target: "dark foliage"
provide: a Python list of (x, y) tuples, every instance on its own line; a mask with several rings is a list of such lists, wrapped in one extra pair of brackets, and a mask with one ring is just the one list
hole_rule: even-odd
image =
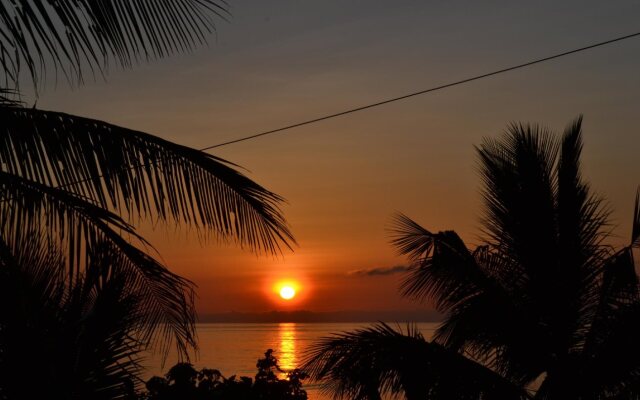
[(146, 383), (147, 391), (139, 397), (144, 400), (205, 400), (222, 399), (245, 400), (307, 400), (307, 393), (302, 387), (302, 380), (307, 378), (307, 375), (298, 369), (286, 372), (287, 379), (278, 379), (277, 372), (285, 373), (278, 365), (277, 360), (273, 354), (273, 350), (268, 349), (264, 358), (258, 360), (256, 364), (258, 371), (254, 378), (232, 376), (226, 379), (218, 370), (210, 369), (195, 370), (190, 363), (179, 363), (172, 367), (165, 377), (153, 377)]
[[(143, 133), (82, 117), (25, 107), (19, 100), (18, 83), (26, 71), (36, 87), (49, 66), (61, 71), (71, 84), (82, 83), (85, 71), (104, 73), (111, 62), (123, 67), (188, 50), (205, 42), (206, 35), (214, 30), (213, 19), (227, 15), (226, 2), (213, 0), (20, 0), (0, 2), (0, 153), (0, 399), (47, 398), (64, 399), (77, 398), (105, 399), (129, 397), (137, 384), (138, 353), (150, 345), (166, 354), (174, 346), (183, 358), (195, 346), (193, 284), (169, 271), (159, 260), (150, 244), (137, 234), (132, 224), (142, 218), (194, 227), (201, 234), (237, 244), (259, 253), (275, 254), (294, 242), (279, 208), (282, 199), (244, 176), (235, 165), (217, 157)], [(33, 364), (40, 367), (33, 377)]]
[(109, 399), (126, 398), (134, 393), (135, 382), (132, 380), (140, 370), (139, 353), (144, 346), (136, 336), (143, 317), (139, 315), (141, 309), (138, 296), (127, 289), (121, 274), (109, 275), (110, 259), (116, 255), (110, 253), (108, 246), (103, 247), (102, 258), (93, 260), (86, 270), (69, 284), (62, 256), (53, 245), (40, 242), (42, 236), (24, 231), (31, 244), (11, 253), (0, 245), (3, 255), (0, 259), (0, 358), (0, 399)]
[(453, 230), (433, 233), (403, 215), (396, 216), (392, 243), (415, 264), (401, 287), (403, 293), (419, 301), (430, 301), (445, 317), (429, 343), (413, 330), (405, 335), (384, 325), (327, 338), (315, 345), (308, 356), (306, 367), (313, 378), (326, 381), (327, 390), (339, 397), (378, 398), (379, 393), (404, 393), (408, 399), (441, 398), (630, 399), (640, 397), (640, 292), (633, 251), (640, 243), (640, 193), (636, 198), (630, 244), (617, 250), (603, 243), (608, 230), (608, 211), (599, 197), (593, 195), (580, 173), (580, 156), (582, 149), (581, 117), (567, 127), (561, 140), (536, 125), (512, 124), (502, 139), (485, 141), (478, 149), (485, 207), (483, 222), (486, 242), (472, 251)]
[(400, 394), (404, 393), (407, 399), (475, 399), (525, 399), (528, 393), (517, 386), (479, 364), (451, 351), (436, 343), (429, 343), (415, 327), (409, 326), (405, 334), (383, 323), (371, 327), (325, 338), (315, 344), (310, 357), (314, 359), (304, 369), (313, 377), (320, 377), (328, 381), (323, 389), (327, 393), (341, 398), (356, 399), (380, 399), (380, 393)]

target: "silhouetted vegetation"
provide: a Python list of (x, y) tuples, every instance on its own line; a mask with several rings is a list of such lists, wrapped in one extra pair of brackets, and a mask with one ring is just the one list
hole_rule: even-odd
[[(218, 370), (204, 368), (198, 371), (190, 363), (178, 363), (169, 370), (165, 377), (154, 376), (146, 384), (147, 392), (140, 397), (145, 400), (211, 400), (215, 399), (246, 400), (307, 400), (307, 393), (302, 387), (302, 380), (308, 376), (298, 368), (291, 371), (283, 371), (279, 366), (276, 358), (273, 354), (273, 350), (269, 349), (265, 353), (265, 357), (258, 360), (256, 366), (258, 370), (254, 379), (244, 376), (240, 377), (232, 376), (226, 379)], [(287, 374), (285, 379), (278, 379), (278, 372)]]
[(104, 263), (94, 263), (69, 285), (63, 262), (64, 258), (39, 242), (39, 235), (29, 235), (30, 247), (21, 247), (21, 252), (0, 258), (0, 302), (2, 306), (0, 330), (0, 399), (110, 399), (133, 393), (134, 387), (132, 379), (140, 372), (138, 353), (144, 344), (136, 334), (141, 320), (139, 298), (127, 291), (123, 275), (107, 279), (102, 275), (110, 269), (108, 256), (103, 259)]
[(478, 149), (484, 201), (484, 244), (470, 250), (454, 231), (431, 232), (402, 214), (397, 216), (392, 232), (392, 243), (414, 263), (401, 288), (403, 294), (419, 301), (430, 301), (446, 317), (429, 342), (413, 327), (406, 334), (384, 324), (323, 339), (310, 351), (305, 368), (313, 378), (324, 381), (326, 390), (341, 398), (378, 399), (381, 393), (404, 393), (407, 399), (640, 399), (640, 289), (633, 251), (640, 247), (640, 190), (636, 198), (629, 244), (617, 250), (605, 243), (610, 227), (609, 213), (601, 198), (592, 194), (580, 171), (582, 144), (581, 122), (581, 117), (567, 127), (560, 141), (548, 131), (535, 125), (512, 124), (501, 140), (486, 139)]
[(173, 347), (184, 356), (195, 344), (194, 284), (170, 272), (132, 224), (142, 219), (188, 225), (204, 237), (212, 235), (225, 242), (233, 242), (259, 253), (276, 253), (294, 241), (278, 206), (283, 199), (244, 176), (232, 162), (140, 132), (92, 119), (29, 107), (20, 102), (19, 80), (28, 77), (37, 90), (48, 66), (65, 75), (71, 85), (82, 83), (85, 75), (101, 74), (110, 63), (123, 67), (189, 50), (205, 42), (205, 36), (214, 30), (214, 19), (227, 14), (227, 3), (215, 0), (137, 1), (133, 7), (127, 1), (0, 1), (0, 50), (2, 54), (0, 90), (0, 399), (44, 398), (63, 399), (76, 398), (109, 399), (131, 395), (138, 370), (138, 352), (151, 346), (165, 354)]

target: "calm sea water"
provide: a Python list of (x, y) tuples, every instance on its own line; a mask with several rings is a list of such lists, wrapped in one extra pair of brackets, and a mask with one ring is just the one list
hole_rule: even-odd
[[(372, 325), (368, 323), (279, 323), (275, 324), (257, 323), (206, 323), (197, 325), (197, 329), (200, 349), (198, 358), (192, 361), (197, 369), (205, 367), (219, 369), (224, 376), (238, 375), (254, 377), (256, 370), (256, 360), (261, 358), (267, 349), (273, 349), (281, 367), (286, 370), (295, 368), (300, 366), (303, 352), (315, 341), (320, 338), (334, 333), (352, 330)], [(176, 362), (177, 358), (175, 354), (170, 356), (165, 365), (165, 370), (160, 369), (160, 360), (156, 357), (150, 356), (146, 363), (147, 369), (145, 378), (166, 373), (166, 368), (170, 367)], [(321, 394), (317, 385), (307, 383), (303, 386), (307, 390), (310, 400), (324, 400), (328, 398)], [(426, 338), (430, 338), (437, 324), (433, 323), (421, 323), (417, 326)]]

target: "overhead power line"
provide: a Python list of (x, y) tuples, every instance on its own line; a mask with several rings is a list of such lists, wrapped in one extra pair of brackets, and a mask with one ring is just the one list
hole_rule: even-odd
[[(437, 91), (500, 74), (534, 65), (580, 52), (603, 46), (635, 37), (640, 36), (640, 31), (629, 35), (622, 36), (564, 52), (505, 68), (434, 87), (418, 91), (397, 97), (392, 98), (316, 118), (274, 129), (209, 146), (199, 149), (199, 151), (204, 151), (258, 138), (326, 120), (365, 110), (428, 93)], [(63, 188), (86, 182), (94, 179), (98, 179), (104, 177), (104, 173), (100, 175), (56, 186), (56, 188)], [(122, 169), (127, 170), (141, 168), (148, 165), (146, 164), (126, 166)], [(3, 199), (0, 203), (7, 201), (7, 199)]]
[(631, 34), (600, 42), (586, 46), (538, 59), (475, 76), (449, 83), (400, 96), (365, 105), (339, 112), (323, 116), (271, 130), (265, 131), (236, 139), (205, 147), (199, 150), (205, 151), (224, 146), (250, 140), (307, 125), (373, 108), (410, 98), (478, 80), (538, 64), (580, 52), (603, 46), (635, 37), (640, 36), (640, 32)]

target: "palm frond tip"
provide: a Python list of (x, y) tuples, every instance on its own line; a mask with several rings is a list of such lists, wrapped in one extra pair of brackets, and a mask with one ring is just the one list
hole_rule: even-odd
[(228, 18), (228, 3), (223, 0), (180, 0), (176, 1), (122, 0), (95, 1), (91, 0), (79, 0), (75, 2), (47, 0), (25, 0), (17, 2), (0, 2), (0, 65), (4, 73), (4, 81), (8, 84), (18, 85), (22, 69), (26, 68), (36, 86), (51, 66), (73, 84), (82, 82), (87, 71), (92, 75), (103, 74), (109, 64), (114, 62), (120, 67), (129, 67), (136, 63), (165, 57), (172, 54), (191, 51), (194, 47), (207, 43), (207, 36), (215, 31), (215, 20)]

